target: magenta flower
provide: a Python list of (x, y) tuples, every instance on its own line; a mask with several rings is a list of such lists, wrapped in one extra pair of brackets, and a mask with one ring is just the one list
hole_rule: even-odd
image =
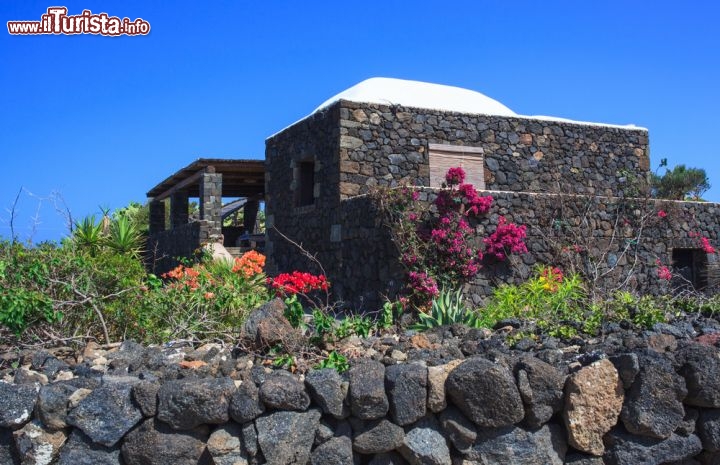
[(465, 178), (465, 174), (464, 170), (460, 167), (453, 167), (455, 168), (450, 168), (446, 174), (445, 178), (448, 185), (451, 186), (458, 185), (464, 182)]

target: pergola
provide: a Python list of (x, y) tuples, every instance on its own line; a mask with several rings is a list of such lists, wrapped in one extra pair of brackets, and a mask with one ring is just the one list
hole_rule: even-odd
[(197, 197), (199, 201), (199, 220), (209, 223), (209, 238), (213, 241), (219, 241), (222, 233), (222, 220), (231, 210), (223, 211), (222, 198), (244, 198), (245, 202), (234, 202), (236, 209), (244, 206), (244, 228), (246, 233), (253, 234), (260, 201), (264, 200), (265, 188), (265, 165), (263, 160), (218, 159), (200, 158), (175, 173), (147, 192), (150, 211), (150, 236), (165, 231), (165, 199), (170, 199), (170, 230), (181, 227), (189, 222), (188, 204), (189, 198)]

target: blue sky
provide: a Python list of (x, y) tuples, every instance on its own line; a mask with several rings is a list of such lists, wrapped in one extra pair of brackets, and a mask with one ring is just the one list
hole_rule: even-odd
[[(307, 114), (327, 98), (367, 78), (379, 76), (418, 80), (470, 88), (498, 100), (520, 114), (543, 114), (580, 120), (644, 126), (649, 129), (653, 167), (664, 157), (671, 163), (705, 168), (713, 187), (704, 197), (720, 202), (720, 164), (717, 147), (720, 95), (720, 7), (717, 2), (613, 1), (443, 1), (368, 0), (361, 2), (317, 1), (215, 1), (211, 2), (153, 1), (96, 2), (92, 0), (50, 3), (0, 0), (0, 158), (0, 236), (9, 237), (8, 210), (20, 188), (24, 189), (16, 209), (15, 230), (22, 240), (60, 239), (68, 231), (51, 202), (39, 200), (57, 191), (75, 218), (98, 212), (101, 205), (116, 209), (132, 201), (145, 201), (145, 192), (174, 171), (200, 157), (263, 158), (265, 138)], [(148, 36), (10, 36), (4, 23), (14, 20), (38, 20), (49, 6), (66, 5), (71, 15), (83, 10), (149, 21), (152, 29)], [(40, 220), (32, 234), (35, 215)]]

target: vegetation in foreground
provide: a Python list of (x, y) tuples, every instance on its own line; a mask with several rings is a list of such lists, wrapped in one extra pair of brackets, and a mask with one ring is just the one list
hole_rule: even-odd
[[(60, 244), (45, 243), (30, 247), (16, 241), (0, 241), (0, 334), (7, 343), (22, 346), (81, 343), (92, 340), (108, 343), (128, 339), (157, 344), (180, 339), (194, 343), (211, 340), (234, 341), (249, 312), (275, 297), (284, 298), (286, 320), (305, 335), (306, 346), (299, 353), (279, 344), (268, 349), (268, 360), (275, 365), (295, 368), (299, 357), (308, 357), (320, 366), (346, 371), (349, 360), (336, 350), (339, 342), (350, 336), (367, 337), (374, 334), (400, 330), (422, 331), (447, 324), (493, 329), (511, 319), (529, 321), (528, 331), (509, 334), (509, 345), (525, 338), (536, 339), (546, 335), (564, 339), (602, 334), (605, 324), (615, 323), (640, 329), (689, 313), (714, 313), (720, 310), (720, 298), (695, 294), (683, 296), (640, 296), (621, 290), (602, 297), (588, 291), (582, 275), (550, 266), (539, 266), (531, 278), (519, 285), (500, 285), (480, 308), (468, 304), (463, 297), (462, 287), (484, 266), (492, 266), (512, 255), (526, 252), (524, 227), (507, 222), (500, 216), (495, 231), (480, 243), (472, 240), (474, 220), (489, 211), (493, 198), (480, 196), (471, 185), (463, 184), (465, 174), (458, 167), (447, 172), (447, 185), (429, 209), (413, 210), (416, 192), (404, 188), (379, 194), (393, 227), (393, 236), (407, 270), (407, 292), (374, 313), (337, 318), (336, 305), (330, 302), (331, 284), (325, 276), (296, 271), (269, 278), (264, 274), (265, 256), (252, 250), (231, 262), (211, 262), (205, 257), (182, 264), (160, 277), (146, 273), (141, 261), (143, 242), (142, 225), (124, 212), (110, 216), (106, 210), (100, 221), (91, 216), (76, 223), (71, 236)], [(673, 272), (661, 266), (657, 278), (669, 281)], [(716, 251), (708, 244), (708, 254)]]

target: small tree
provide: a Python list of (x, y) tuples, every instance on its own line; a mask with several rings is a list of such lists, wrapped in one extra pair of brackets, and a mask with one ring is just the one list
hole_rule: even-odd
[(689, 168), (682, 164), (671, 170), (667, 169), (664, 175), (660, 176), (654, 173), (652, 177), (652, 188), (654, 197), (673, 200), (683, 200), (687, 199), (696, 200), (701, 200), (701, 195), (711, 187), (708, 178), (704, 169), (694, 168)]

